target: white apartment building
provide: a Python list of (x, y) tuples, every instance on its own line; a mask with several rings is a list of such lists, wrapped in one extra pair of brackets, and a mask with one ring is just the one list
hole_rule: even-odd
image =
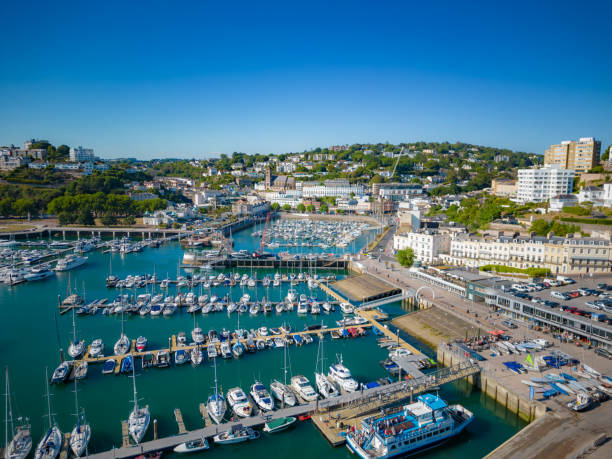
[(76, 147), (70, 147), (70, 161), (75, 162), (82, 162), (93, 161), (95, 160), (94, 151), (93, 149), (89, 149), (80, 146)]
[(291, 173), (295, 171), (297, 167), (296, 163), (290, 161), (287, 161), (283, 162), (278, 162), (276, 166), (276, 171), (279, 173)]
[(348, 180), (344, 179), (339, 179), (335, 180), (327, 180), (322, 184), (318, 182), (296, 182), (296, 189), (301, 189), (302, 195), (306, 198), (310, 197), (314, 198), (323, 197), (332, 197), (343, 198), (350, 197), (352, 193), (355, 196), (360, 196), (364, 195), (364, 187), (360, 184), (350, 184)]
[(302, 200), (302, 193), (294, 190), (288, 190), (285, 192), (272, 192), (260, 193), (260, 195), (263, 199), (271, 204), (278, 203), (282, 207), (287, 204), (294, 208), (300, 204)]
[(496, 264), (523, 269), (532, 267), (547, 268), (554, 274), (610, 272), (612, 245), (609, 239), (582, 237), (578, 235), (565, 237), (552, 236), (548, 237), (532, 236), (500, 236), (496, 238), (459, 235), (451, 240), (449, 253), (439, 256), (445, 264), (472, 267), (478, 267), (490, 264)]
[(547, 165), (541, 168), (525, 169), (518, 169), (517, 197), (516, 201), (521, 203), (532, 202), (544, 202), (555, 196), (566, 194), (570, 194), (572, 190), (574, 177), (574, 171), (563, 169), (558, 165)]
[(424, 230), (422, 231), (416, 231), (394, 236), (394, 250), (402, 250), (406, 248), (411, 248), (415, 254), (415, 259), (424, 263), (433, 263), (438, 261), (441, 254), (448, 253), (450, 245), (450, 236), (447, 234), (442, 234), (431, 231)]

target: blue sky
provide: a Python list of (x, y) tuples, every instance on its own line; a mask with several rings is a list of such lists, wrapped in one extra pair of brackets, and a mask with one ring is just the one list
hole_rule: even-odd
[(103, 157), (132, 156), (144, 158), (171, 156), (200, 157), (236, 151), (268, 153), (294, 151), (340, 143), (431, 140), (462, 141), (541, 153), (550, 143), (591, 135), (603, 140), (604, 148), (612, 141), (612, 2), (471, 2), (361, 1), (315, 2), (211, 2), (205, 1), (1, 2), (2, 32), (0, 43), (0, 144), (20, 143), (32, 137), (49, 139), (52, 143), (91, 146)]

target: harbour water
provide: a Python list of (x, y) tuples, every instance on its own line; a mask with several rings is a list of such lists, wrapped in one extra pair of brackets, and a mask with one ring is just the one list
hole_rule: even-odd
[[(112, 298), (120, 292), (106, 288), (105, 281), (112, 258), (112, 273), (118, 276), (156, 272), (158, 276), (174, 278), (183, 253), (178, 243), (171, 243), (156, 249), (145, 249), (142, 253), (125, 255), (90, 252), (87, 266), (45, 280), (11, 287), (0, 286), (0, 363), (9, 367), (13, 390), (15, 415), (30, 417), (34, 444), (38, 442), (45, 427), (44, 374), (46, 365), (52, 372), (59, 362), (58, 338), (65, 351), (72, 335), (72, 314), (58, 315), (57, 296), (76, 290), (90, 301), (97, 298)], [(211, 393), (213, 371), (209, 364), (142, 370), (138, 361), (137, 383), (140, 402), (149, 405), (153, 419), (157, 419), (159, 436), (178, 433), (172, 410), (180, 407), (188, 430), (203, 426), (198, 407)], [(442, 388), (440, 395), (451, 403), (462, 403), (475, 413), (476, 419), (465, 434), (443, 446), (423, 454), (422, 457), (481, 457), (523, 427), (524, 423), (489, 400), (464, 381)], [(88, 378), (79, 383), (79, 400), (92, 427), (91, 452), (104, 450), (121, 445), (120, 420), (126, 419), (131, 409), (132, 389), (130, 377), (118, 375), (101, 375), (101, 365), (90, 365)], [(269, 457), (272, 453), (301, 458), (322, 456), (347, 457), (349, 452), (345, 448), (332, 449), (310, 422), (302, 422), (289, 432), (238, 445), (216, 447), (202, 454), (214, 457)], [(223, 392), (238, 385), (247, 391), (257, 377), (268, 386), (272, 378), (282, 379), (283, 351), (276, 349), (269, 349), (234, 360), (218, 360), (218, 375)], [(361, 338), (326, 341), (325, 352), (328, 366), (340, 354), (359, 382), (372, 381), (387, 375), (378, 362), (386, 357), (386, 351), (378, 347), (373, 334)], [(149, 349), (167, 347), (169, 337), (181, 331), (190, 334), (195, 318), (183, 311), (169, 317), (125, 317), (125, 332), (132, 340), (141, 334), (149, 338)], [(275, 312), (254, 317), (244, 314), (240, 317), (240, 328), (276, 327), (288, 322), (295, 331), (307, 324), (323, 323), (333, 326), (341, 316), (340, 311), (327, 315), (300, 317), (293, 310), (279, 315)], [(106, 354), (110, 354), (121, 330), (121, 317), (99, 315), (76, 317), (78, 335), (89, 343), (96, 337), (104, 340)], [(74, 384), (60, 384), (52, 388), (53, 412), (62, 432), (71, 431), (75, 423)], [(317, 347), (316, 342), (299, 348), (293, 346), (288, 349), (291, 375), (304, 374), (313, 382)], [(237, 329), (237, 314), (218, 313), (204, 316), (197, 312), (195, 319), (204, 330)], [(267, 291), (261, 286), (244, 290), (253, 297), (267, 296), (272, 301), (285, 297), (288, 286)], [(259, 241), (251, 237), (253, 228), (234, 234), (236, 249), (257, 247)], [(325, 299), (325, 294), (318, 290), (309, 291), (304, 283), (296, 290)], [(236, 285), (231, 293), (236, 300), (242, 295), (242, 288)], [(362, 245), (371, 237), (366, 234), (356, 240), (355, 245)], [(214, 293), (222, 297), (229, 289), (215, 288)], [(401, 312), (396, 305), (386, 308), (392, 313)], [(145, 439), (152, 439), (152, 425)]]

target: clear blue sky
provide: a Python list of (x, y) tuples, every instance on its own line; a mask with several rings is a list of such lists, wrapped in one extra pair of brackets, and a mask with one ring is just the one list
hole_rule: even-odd
[(143, 158), (170, 156), (201, 157), (236, 151), (269, 153), (300, 150), (339, 143), (432, 140), (463, 141), (542, 153), (549, 143), (591, 135), (603, 140), (604, 149), (612, 140), (612, 2), (396, 1), (225, 2), (151, 1), (40, 1), (2, 1), (2, 38), (0, 42), (0, 144), (20, 143), (32, 137), (49, 139), (52, 143), (89, 146), (103, 157), (132, 156)]

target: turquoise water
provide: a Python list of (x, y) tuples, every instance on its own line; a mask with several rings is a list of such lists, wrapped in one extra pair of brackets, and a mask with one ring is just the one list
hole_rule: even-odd
[[(39, 440), (45, 425), (44, 375), (46, 366), (51, 373), (59, 362), (58, 333), (61, 346), (66, 350), (72, 331), (72, 315), (57, 316), (57, 295), (65, 296), (70, 285), (90, 301), (97, 298), (113, 298), (119, 291), (104, 287), (111, 257), (113, 274), (124, 277), (128, 274), (153, 273), (175, 277), (182, 250), (174, 243), (157, 249), (145, 249), (142, 253), (129, 255), (90, 253), (87, 266), (43, 281), (11, 287), (0, 286), (0, 364), (9, 366), (17, 414), (30, 417), (35, 444)], [(178, 432), (172, 410), (180, 407), (188, 430), (203, 426), (198, 407), (211, 392), (214, 371), (207, 363), (198, 367), (186, 366), (138, 371), (137, 381), (139, 398), (150, 407), (153, 418), (158, 420), (159, 435), (170, 435)], [(475, 412), (476, 419), (466, 434), (442, 447), (425, 454), (429, 457), (481, 457), (525, 425), (463, 382), (442, 388), (441, 395), (449, 401), (462, 403)], [(100, 365), (91, 365), (88, 378), (79, 384), (79, 400), (93, 429), (90, 451), (106, 450), (121, 443), (120, 419), (126, 419), (131, 407), (132, 391), (131, 378), (119, 375), (102, 375)], [(292, 431), (242, 445), (219, 447), (203, 454), (228, 457), (248, 454), (254, 457), (266, 457), (271, 454), (286, 453), (298, 458), (319, 455), (348, 456), (346, 448), (332, 449), (310, 422), (303, 422)], [(283, 350), (266, 350), (235, 360), (218, 360), (219, 381), (224, 391), (239, 384), (246, 392), (257, 377), (267, 385), (273, 377), (282, 379)], [(377, 346), (373, 335), (352, 340), (327, 340), (325, 351), (328, 365), (341, 353), (345, 363), (360, 381), (371, 381), (387, 375), (377, 363), (386, 357), (386, 352)], [(125, 316), (125, 332), (131, 339), (143, 334), (149, 338), (149, 349), (165, 346), (171, 335), (183, 331), (189, 335), (194, 323), (194, 318), (183, 311), (169, 317)], [(96, 338), (103, 338), (108, 355), (121, 330), (121, 317), (96, 315), (76, 318), (78, 335), (89, 343)], [(253, 317), (243, 313), (240, 319), (240, 328), (275, 327), (287, 322), (295, 329), (322, 321), (332, 326), (341, 313), (302, 318), (294, 312), (278, 315), (274, 313)], [(52, 386), (52, 405), (58, 425), (65, 433), (74, 427), (74, 385)], [(289, 348), (290, 374), (304, 374), (313, 380), (317, 348), (315, 343), (298, 348)], [(237, 328), (237, 316), (220, 313), (203, 316), (197, 313), (195, 319), (203, 329)], [(273, 301), (285, 296), (287, 287), (267, 291), (261, 287), (247, 290), (253, 298), (268, 295)], [(252, 230), (234, 235), (238, 249), (247, 244)], [(317, 290), (309, 292), (305, 284), (297, 290), (325, 299), (325, 295)], [(242, 294), (242, 287), (231, 288), (232, 297), (238, 299)], [(214, 293), (221, 297), (231, 289), (215, 288)], [(390, 307), (390, 312), (400, 312), (399, 307)], [(145, 438), (152, 438), (152, 427)]]

